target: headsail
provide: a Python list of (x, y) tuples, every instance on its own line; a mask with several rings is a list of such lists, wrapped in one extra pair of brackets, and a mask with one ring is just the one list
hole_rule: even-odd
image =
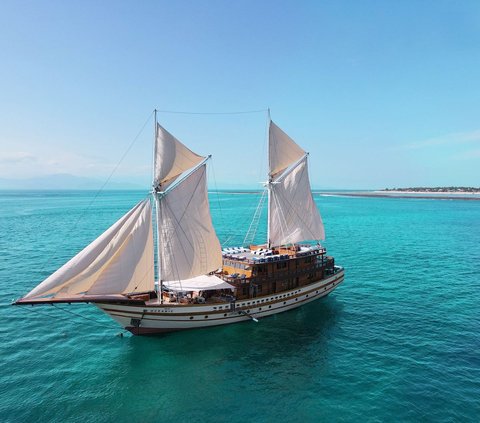
[(222, 263), (221, 248), (211, 221), (206, 182), (206, 165), (203, 164), (161, 198), (160, 203), (159, 223), (160, 227), (161, 268), (162, 280), (167, 281), (175, 281), (188, 279), (209, 273), (221, 267)]
[(154, 159), (154, 178), (153, 185), (155, 189), (160, 186), (163, 190), (170, 184), (181, 174), (199, 164), (205, 158), (196, 154), (189, 149), (182, 143), (157, 123)]
[(308, 174), (307, 155), (291, 138), (272, 122), (270, 122), (269, 143), (270, 174), (269, 189), (269, 226), (268, 230), (269, 236), (269, 244), (276, 246), (308, 240), (323, 240), (325, 236), (323, 223), (320, 214), (312, 196)]
[(144, 200), (138, 204), (120, 219), (98, 238), (25, 296), (23, 299), (30, 299), (46, 297), (58, 298), (83, 295), (104, 295), (148, 291), (153, 289), (154, 283), (152, 216), (150, 201)]

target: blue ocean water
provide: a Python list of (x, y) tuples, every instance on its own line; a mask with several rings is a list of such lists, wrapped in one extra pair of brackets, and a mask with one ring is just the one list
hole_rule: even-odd
[[(426, 422), (479, 421), (480, 411), (480, 201), (434, 200), (316, 196), (326, 226), (328, 251), (346, 268), (346, 280), (333, 294), (299, 309), (253, 322), (151, 338), (118, 335), (122, 330), (92, 305), (13, 307), (9, 302), (27, 292), (102, 232), (145, 195), (140, 192), (104, 192), (92, 203), (95, 192), (0, 192), (0, 370), (0, 422), (63, 421), (82, 422), (217, 422), (422, 421)], [(223, 194), (210, 196), (214, 219), (220, 238), (233, 244), (242, 242), (259, 195)]]

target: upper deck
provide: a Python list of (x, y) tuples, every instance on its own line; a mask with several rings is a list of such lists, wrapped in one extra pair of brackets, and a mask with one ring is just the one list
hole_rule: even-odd
[(252, 246), (249, 248), (226, 248), (222, 250), (223, 264), (223, 273), (235, 278), (250, 278), (258, 267), (265, 267), (269, 263), (283, 263), (277, 268), (289, 267), (286, 262), (297, 261), (310, 257), (320, 256), (322, 259), (326, 252), (325, 248), (319, 245), (295, 245), (291, 246), (268, 249), (264, 246)]

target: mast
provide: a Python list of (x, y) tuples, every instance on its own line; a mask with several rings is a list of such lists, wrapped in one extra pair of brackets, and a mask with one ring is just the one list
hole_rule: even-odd
[[(268, 171), (267, 193), (267, 248), (269, 249), (271, 245), (270, 240), (270, 232), (271, 210), (271, 191), (272, 177)], [(270, 129), (271, 116), (270, 115), (270, 111), (269, 107), (267, 111), (268, 119), (267, 117), (268, 133)], [(270, 149), (270, 143), (268, 138), (268, 145)]]
[(157, 138), (157, 111), (155, 108), (154, 113), (154, 150), (153, 159), (154, 163), (153, 168), (152, 192), (155, 200), (156, 222), (157, 264), (157, 270), (158, 280), (156, 289), (158, 302), (163, 303), (163, 290), (161, 270), (161, 259), (160, 236), (160, 224), (161, 220), (160, 215), (160, 202), (156, 186), (155, 185), (155, 162), (156, 158)]

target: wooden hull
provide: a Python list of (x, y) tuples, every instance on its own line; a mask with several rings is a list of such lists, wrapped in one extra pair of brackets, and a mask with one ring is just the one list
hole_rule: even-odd
[(242, 300), (238, 300), (233, 303), (193, 305), (163, 304), (148, 305), (128, 304), (96, 303), (95, 305), (110, 316), (123, 327), (135, 335), (153, 335), (176, 331), (203, 328), (247, 321), (253, 318), (257, 319), (293, 309), (327, 295), (335, 289), (344, 279), (344, 269), (340, 269), (333, 275), (303, 287), (268, 295)]

